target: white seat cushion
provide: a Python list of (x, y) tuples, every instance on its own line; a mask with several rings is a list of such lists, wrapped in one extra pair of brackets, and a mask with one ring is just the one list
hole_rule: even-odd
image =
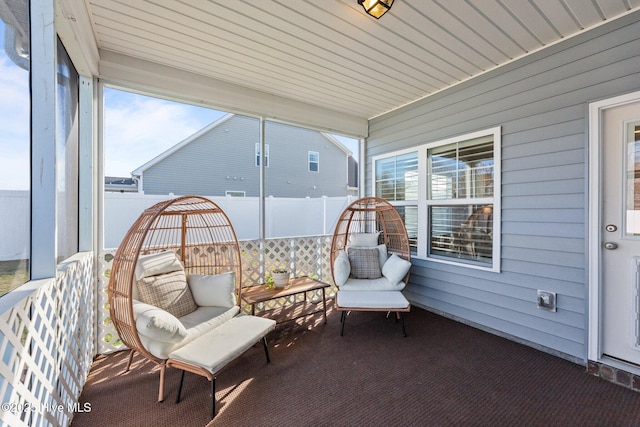
[(178, 319), (186, 329), (187, 335), (183, 340), (178, 343), (169, 342), (150, 338), (144, 335), (140, 334), (140, 339), (144, 347), (153, 355), (161, 359), (167, 359), (170, 352), (187, 344), (228, 321), (234, 318), (239, 311), (239, 307), (235, 306), (230, 308), (218, 307), (200, 307), (193, 312)]
[(349, 278), (340, 288), (340, 290), (369, 291), (399, 291), (405, 288), (405, 282), (400, 282), (394, 285), (384, 276), (377, 279), (359, 279)]
[(187, 329), (187, 336), (182, 343), (185, 344), (214, 329), (222, 325), (236, 316), (240, 310), (238, 306), (234, 306), (230, 308), (220, 307), (200, 307), (195, 311), (187, 315), (180, 318), (180, 320)]
[(409, 307), (409, 303), (402, 293), (398, 291), (369, 291), (365, 292), (359, 291), (347, 291), (341, 290), (337, 292), (336, 301), (338, 307), (345, 309), (380, 309), (382, 310), (405, 309)]
[(174, 351), (169, 355), (170, 359), (182, 361), (205, 369), (214, 374), (224, 367), (224, 366), (247, 350), (266, 335), (270, 331), (275, 328), (276, 321), (270, 319), (246, 315), (242, 315), (234, 318), (223, 325), (210, 331), (192, 342)]

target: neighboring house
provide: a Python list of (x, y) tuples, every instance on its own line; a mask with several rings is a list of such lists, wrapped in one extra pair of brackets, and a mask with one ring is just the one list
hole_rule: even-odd
[[(229, 114), (202, 129), (132, 172), (139, 185), (138, 190), (147, 194), (198, 194), (211, 196), (259, 197), (260, 168), (259, 119), (233, 114)], [(265, 194), (277, 197), (309, 197), (355, 195), (357, 191), (357, 163), (348, 149), (328, 134), (316, 131), (273, 122), (265, 122)]]
[(105, 177), (105, 191), (116, 192), (138, 192), (138, 188), (137, 183), (135, 179), (130, 177)]

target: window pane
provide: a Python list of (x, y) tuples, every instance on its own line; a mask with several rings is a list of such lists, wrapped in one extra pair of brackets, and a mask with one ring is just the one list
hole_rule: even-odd
[(430, 226), (430, 255), (434, 255), (459, 259), (473, 260), (483, 264), (492, 264), (493, 236), (493, 205), (457, 205), (455, 206), (431, 206), (429, 210)]
[(625, 176), (626, 181), (625, 186), (626, 191), (625, 204), (626, 215), (625, 220), (625, 234), (628, 236), (636, 236), (640, 235), (640, 122), (629, 122), (627, 126), (626, 138), (625, 163), (626, 167)]
[(0, 159), (0, 296), (18, 287), (29, 280), (30, 226), (30, 91), (29, 87), (30, 65), (29, 3), (25, 0), (12, 1), (10, 13), (0, 13), (0, 91), (0, 150), (1, 154)]
[(418, 161), (417, 152), (413, 152), (405, 154), (382, 159), (376, 161), (376, 196), (391, 201), (418, 200)]
[(398, 211), (404, 222), (407, 232), (412, 253), (417, 253), (418, 237), (418, 210), (417, 206), (396, 206), (396, 210)]
[(482, 137), (475, 139), (446, 145), (430, 150), (429, 155), (429, 183), (430, 199), (437, 200), (468, 198), (493, 197), (493, 137)]
[(309, 152), (309, 171), (314, 172), (318, 172), (319, 168), (319, 153), (315, 152)]
[(67, 53), (60, 40), (58, 40), (57, 51), (58, 66), (57, 71), (56, 144), (56, 196), (57, 261), (60, 262), (78, 252), (78, 175), (79, 171), (78, 136), (78, 104), (79, 86), (78, 75)]

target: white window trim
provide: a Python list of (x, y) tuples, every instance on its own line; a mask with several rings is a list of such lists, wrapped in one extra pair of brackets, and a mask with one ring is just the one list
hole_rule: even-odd
[[(310, 172), (317, 173), (321, 172), (319, 170), (319, 162), (320, 164), (319, 157), (319, 152), (315, 151), (308, 151), (308, 171)], [(312, 163), (316, 163), (317, 165), (317, 170), (315, 171), (311, 170), (311, 165)], [(312, 162), (311, 159), (311, 155), (314, 154), (315, 154), (317, 158), (317, 162)]]
[[(410, 153), (416, 152), (418, 157), (418, 200), (390, 201), (393, 206), (418, 206), (418, 243), (417, 254), (413, 257), (436, 263), (453, 265), (471, 269), (500, 272), (501, 264), (501, 134), (501, 126), (495, 127), (428, 143), (419, 146), (386, 153), (372, 157), (372, 188), (375, 196), (376, 164), (378, 160)], [(493, 257), (491, 266), (485, 266), (449, 259), (431, 257), (427, 254), (429, 229), (428, 208), (432, 205), (442, 205), (443, 200), (427, 200), (427, 154), (430, 149), (445, 145), (473, 139), (489, 135), (493, 135), (494, 155), (494, 194), (492, 198), (474, 198), (474, 203), (484, 204), (493, 203)], [(468, 199), (457, 199), (455, 200), (447, 200), (445, 204), (469, 204)]]

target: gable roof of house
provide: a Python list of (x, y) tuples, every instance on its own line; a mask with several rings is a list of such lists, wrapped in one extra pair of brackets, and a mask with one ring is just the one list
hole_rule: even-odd
[(230, 119), (235, 115), (230, 113), (226, 115), (208, 125), (191, 135), (182, 141), (166, 150), (142, 165), (131, 172), (132, 176), (140, 176), (143, 172), (166, 158), (183, 147)]
[[(177, 151), (229, 120), (236, 115), (232, 113), (229, 113), (201, 129), (165, 151), (145, 163), (131, 172), (131, 175), (137, 177), (141, 176), (145, 171), (170, 156)], [(345, 146), (333, 136), (324, 132), (318, 132), (339, 149), (344, 152), (347, 157), (352, 157), (353, 153)]]

